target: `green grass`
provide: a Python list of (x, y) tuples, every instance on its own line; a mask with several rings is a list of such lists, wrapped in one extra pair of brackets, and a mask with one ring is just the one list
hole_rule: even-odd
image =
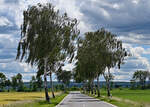
[[(112, 97), (113, 96), (120, 98), (125, 99), (126, 99), (137, 102), (144, 103), (149, 103), (150, 105), (150, 90), (132, 90), (125, 88), (121, 89), (122, 90), (118, 89), (115, 89), (111, 90)], [(102, 95), (106, 96), (106, 92), (103, 88), (102, 93)]]
[(106, 90), (102, 89), (101, 91), (101, 95), (104, 96), (97, 99), (99, 99), (110, 103), (118, 106), (119, 107), (150, 107), (150, 90), (132, 90), (125, 88), (121, 89), (115, 89), (111, 90), (111, 93), (113, 97), (112, 98), (111, 100), (109, 97), (108, 99), (107, 94)]
[[(98, 98), (99, 99), (106, 102), (110, 103), (119, 107), (136, 107), (136, 106), (132, 104), (124, 103), (123, 101), (119, 101), (111, 99), (111, 101), (109, 98), (105, 97), (100, 97), (102, 98)], [(94, 97), (96, 98), (98, 97)]]

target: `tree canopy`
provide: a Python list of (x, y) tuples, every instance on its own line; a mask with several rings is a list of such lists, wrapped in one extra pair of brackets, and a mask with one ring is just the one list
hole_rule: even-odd
[(44, 5), (38, 4), (37, 6), (33, 6), (27, 9), (27, 11), (24, 11), (24, 21), (21, 28), (21, 37), (20, 41), (18, 45), (18, 50), (17, 57), (15, 58), (22, 60), (25, 56), (26, 62), (33, 64), (39, 62), (39, 60), (44, 58), (46, 57), (50, 57), (51, 62), (55, 61), (59, 54), (62, 53), (65, 55), (69, 53), (71, 55), (74, 49), (73, 45), (73, 41), (77, 36), (79, 33), (79, 32), (76, 27), (77, 23), (77, 20), (75, 19), (70, 19), (67, 15), (66, 13), (61, 15), (59, 12), (59, 10), (57, 11), (55, 11), (53, 6), (50, 4)]

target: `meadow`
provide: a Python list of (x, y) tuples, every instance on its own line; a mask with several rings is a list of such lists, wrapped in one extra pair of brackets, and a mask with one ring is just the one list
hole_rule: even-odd
[(108, 102), (118, 106), (119, 107), (150, 107), (150, 90), (133, 90), (125, 88), (121, 88), (119, 89), (115, 89), (111, 90), (112, 97), (113, 98), (109, 99), (105, 96), (107, 96), (107, 92), (103, 89), (102, 88), (101, 93), (102, 97), (100, 99)]
[[(51, 99), (51, 104), (50, 104), (46, 102), (45, 101), (44, 97), (45, 98), (44, 94), (45, 96), (44, 92), (8, 92), (10, 93), (6, 92), (1, 92), (0, 95), (0, 107), (38, 107), (36, 106), (41, 107), (53, 107), (57, 105), (66, 95), (66, 94), (61, 93), (63, 92), (59, 92), (55, 93), (56, 97), (55, 99)], [(52, 94), (50, 93), (49, 93), (50, 95)]]

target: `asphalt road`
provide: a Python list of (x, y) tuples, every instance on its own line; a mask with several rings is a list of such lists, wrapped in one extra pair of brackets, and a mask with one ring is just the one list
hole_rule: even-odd
[(110, 104), (99, 100), (88, 96), (80, 93), (81, 92), (70, 92), (70, 94), (64, 98), (64, 100), (57, 106), (55, 107), (117, 107)]

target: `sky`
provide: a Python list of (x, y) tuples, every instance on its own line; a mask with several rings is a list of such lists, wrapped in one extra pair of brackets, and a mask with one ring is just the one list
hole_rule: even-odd
[[(23, 22), (23, 11), (27, 9), (30, 6), (35, 5), (38, 3), (44, 4), (47, 3), (52, 3), (55, 7), (56, 11), (58, 8), (62, 13), (67, 12), (70, 18), (76, 18), (79, 22), (78, 29), (79, 27), (81, 34), (79, 35), (84, 37), (84, 33), (90, 31), (95, 31), (103, 27), (114, 34), (116, 34), (118, 39), (123, 41), (123, 46), (130, 52), (132, 56), (126, 58), (125, 63), (120, 69), (115, 68), (111, 69), (112, 74), (115, 76), (114, 81), (128, 81), (132, 78), (132, 74), (137, 70), (150, 70), (150, 10), (150, 0), (0, 0), (0, 72), (2, 72), (9, 78), (10, 78), (18, 73), (22, 73), (24, 81), (29, 81), (33, 75), (36, 75), (36, 67), (32, 67), (29, 65), (23, 62), (16, 61), (15, 58), (16, 57), (18, 41), (20, 40), (20, 27)], [(72, 64), (68, 64), (63, 68), (70, 71), (74, 67)], [(53, 79), (55, 79), (55, 75), (54, 77)], [(103, 78), (100, 79), (103, 80)]]

